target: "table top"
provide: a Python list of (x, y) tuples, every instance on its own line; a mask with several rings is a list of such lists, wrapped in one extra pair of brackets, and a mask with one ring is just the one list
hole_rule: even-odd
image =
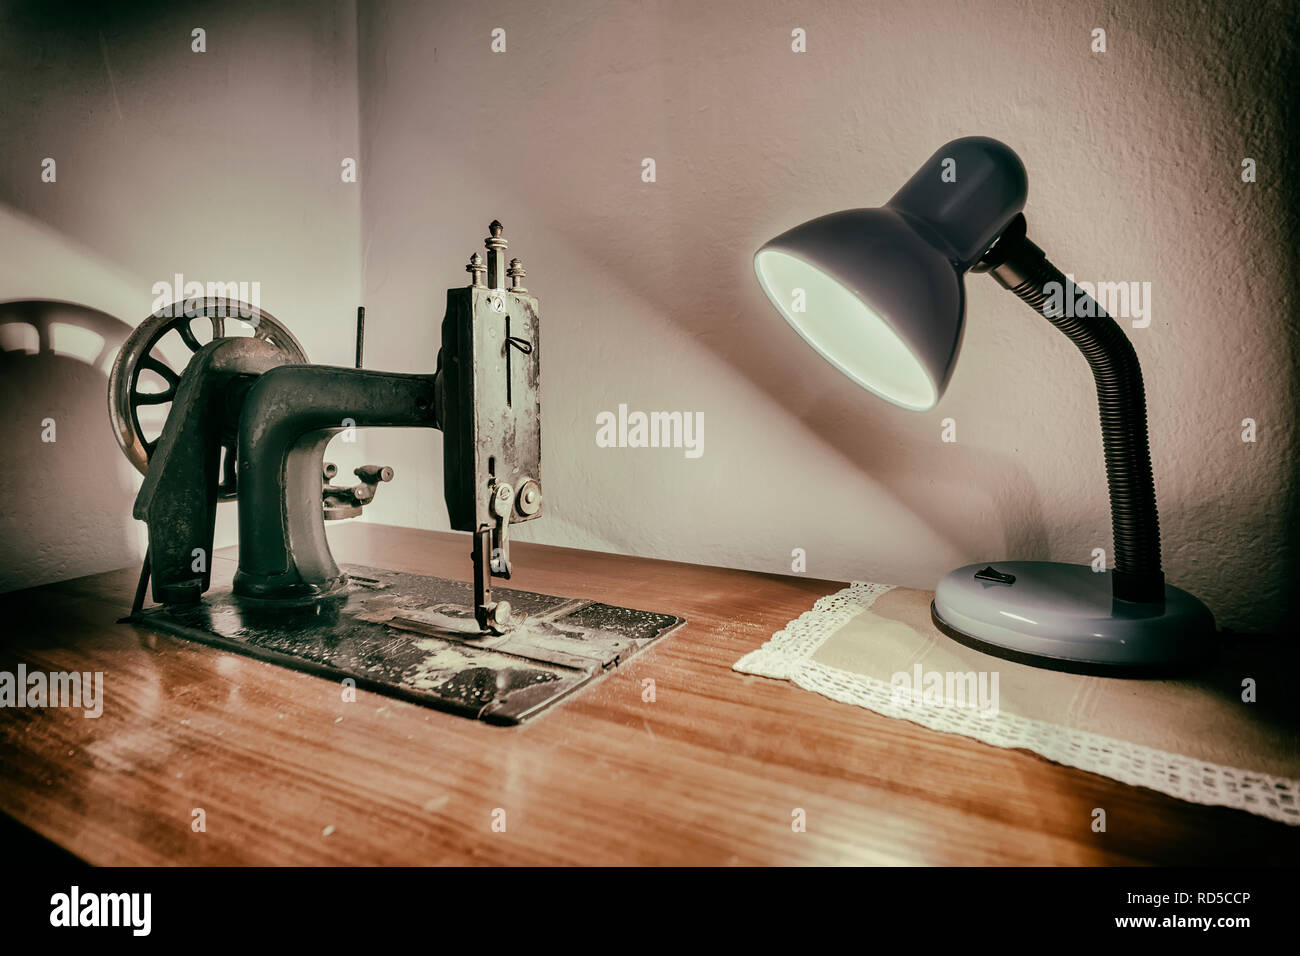
[[(364, 691), (346, 703), (336, 682), (115, 622), (128, 611), (138, 569), (126, 569), (0, 596), (7, 635), (0, 647), (0, 670), (102, 671), (106, 704), (98, 720), (67, 708), (0, 708), (0, 811), (79, 857), (96, 864), (1161, 864), (1293, 862), (1300, 847), (1300, 830), (1230, 809), (1192, 805), (1151, 791), (836, 702), (784, 682), (734, 673), (731, 665), (840, 584), (814, 579), (714, 568), (514, 542), (511, 587), (681, 615), (687, 625), (523, 726), (492, 726)], [(468, 580), (469, 536), (346, 522), (329, 529), (337, 560)], [(233, 548), (214, 558), (214, 581), (227, 583), (234, 570)], [(1107, 832), (1090, 828), (1095, 807), (1107, 809)], [(797, 809), (804, 811), (805, 831), (791, 827)]]

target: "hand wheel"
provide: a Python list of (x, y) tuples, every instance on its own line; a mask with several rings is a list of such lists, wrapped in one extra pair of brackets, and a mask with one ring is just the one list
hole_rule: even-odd
[[(183, 369), (175, 370), (154, 348), (170, 333), (175, 332), (192, 355), (205, 345), (195, 334), (192, 322), (199, 321), (210, 328), (212, 339), (226, 338), (227, 323), (250, 330), (250, 335), (277, 346), (291, 355), (294, 362), (306, 364), (308, 360), (300, 344), (287, 328), (267, 312), (253, 306), (222, 299), (193, 299), (150, 315), (132, 333), (123, 344), (112, 367), (109, 379), (108, 398), (109, 413), (119, 445), (129, 460), (143, 475), (159, 439), (146, 437), (140, 422), (139, 411), (142, 406), (160, 406), (173, 402)], [(222, 472), (218, 489), (222, 501), (236, 498), (236, 478), (234, 436), (223, 436)], [(139, 377), (147, 369), (162, 378), (166, 387), (160, 391), (141, 391)]]

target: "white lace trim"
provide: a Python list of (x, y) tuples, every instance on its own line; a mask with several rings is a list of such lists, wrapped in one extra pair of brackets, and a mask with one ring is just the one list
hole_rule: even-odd
[(1300, 825), (1300, 781), (1207, 762), (1121, 740), (1000, 711), (991, 716), (966, 708), (916, 707), (898, 699), (891, 685), (872, 677), (829, 667), (809, 659), (827, 638), (893, 588), (855, 581), (847, 588), (818, 600), (813, 607), (733, 665), (735, 671), (791, 681), (803, 688), (841, 702), (858, 705), (888, 717), (908, 720), (934, 730), (964, 735), (998, 747), (1028, 749), (1058, 763), (1097, 773), (1127, 784), (1146, 787), (1192, 803), (1233, 807), (1291, 825)]

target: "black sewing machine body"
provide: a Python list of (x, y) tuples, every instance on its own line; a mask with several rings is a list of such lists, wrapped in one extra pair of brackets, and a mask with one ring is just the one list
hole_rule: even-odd
[[(519, 592), (508, 594), (526, 613), (516, 621), (510, 600), (493, 595), (491, 578), (510, 578), (509, 526), (542, 516), (539, 302), (523, 288), (519, 259), (506, 266), (501, 225), (493, 221), (486, 265), (478, 253), (470, 259), (471, 285), (448, 290), (435, 373), (401, 374), (361, 369), (363, 311), (358, 314), (358, 368), (310, 365), (296, 338), (270, 315), (243, 303), (188, 301), (177, 315), (152, 315), (123, 346), (110, 379), (110, 408), (123, 448), (146, 474), (133, 513), (149, 526), (149, 550), (131, 620), (188, 637), (487, 719), (516, 723), (680, 624), (679, 618)], [(368, 568), (345, 570), (336, 565), (325, 535), (324, 521), (357, 516), (395, 472), (386, 466), (361, 465), (356, 486), (334, 484), (337, 468), (323, 459), (327, 444), (339, 433), (366, 427), (437, 428), (444, 433), (444, 496), (452, 529), (472, 533), (473, 590), (462, 584)], [(232, 592), (209, 596), (217, 503), (234, 498), (239, 504), (239, 565)], [(175, 329), (195, 353), (179, 375), (152, 353), (160, 337)], [(162, 401), (172, 404), (160, 435), (150, 442), (139, 425), (138, 408)], [(140, 392), (139, 376), (148, 368), (168, 383), (162, 393)], [(200, 345), (189, 327), (199, 317), (212, 323), (213, 339)], [(227, 320), (250, 326), (252, 336), (224, 336)], [(142, 607), (146, 575), (160, 608)]]

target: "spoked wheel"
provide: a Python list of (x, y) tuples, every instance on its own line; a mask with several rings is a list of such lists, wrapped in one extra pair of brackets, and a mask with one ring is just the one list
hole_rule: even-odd
[[(192, 355), (210, 341), (228, 337), (226, 328), (248, 330), (248, 335), (274, 344), (290, 355), (292, 363), (307, 363), (305, 352), (290, 330), (268, 313), (253, 306), (222, 299), (191, 299), (182, 305), (150, 315), (123, 343), (110, 373), (108, 395), (109, 412), (120, 447), (139, 473), (146, 473), (159, 436), (148, 437), (140, 422), (140, 408), (169, 405), (174, 401), (184, 368)], [(218, 492), (222, 501), (236, 498), (235, 435), (223, 435), (222, 464)], [(173, 332), (189, 351), (177, 370), (159, 347)], [(141, 390), (140, 376), (147, 371), (162, 379), (164, 388), (153, 391)]]

